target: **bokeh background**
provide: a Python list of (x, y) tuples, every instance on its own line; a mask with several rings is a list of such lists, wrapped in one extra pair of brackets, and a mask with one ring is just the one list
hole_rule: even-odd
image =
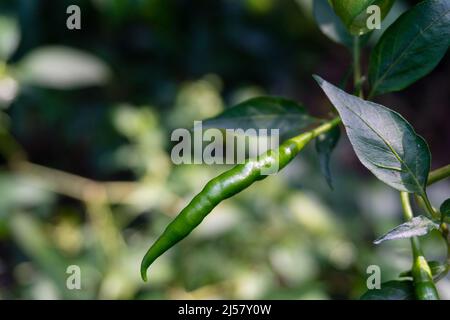
[[(346, 48), (329, 40), (314, 23), (311, 0), (107, 0), (61, 1), (39, 0), (1, 0), (0, 9), (0, 298), (5, 299), (263, 299), (357, 299), (366, 290), (367, 266), (374, 264), (381, 266), (383, 281), (394, 279), (410, 266), (411, 260), (408, 240), (394, 241), (375, 246), (373, 240), (402, 221), (397, 192), (378, 181), (358, 162), (347, 139), (343, 137), (332, 157), (334, 190), (330, 190), (321, 174), (314, 148), (310, 147), (281, 173), (258, 183), (239, 195), (222, 203), (192, 235), (158, 260), (150, 270), (148, 284), (140, 281), (138, 269), (142, 256), (166, 225), (207, 181), (228, 167), (223, 166), (189, 165), (174, 166), (170, 159), (170, 133), (175, 128), (192, 126), (193, 121), (210, 117), (245, 99), (262, 94), (279, 95), (303, 102), (312, 114), (324, 117), (329, 111), (327, 100), (310, 76), (314, 72), (337, 84), (350, 67), (351, 56)], [(378, 101), (402, 113), (429, 142), (433, 155), (433, 169), (450, 161), (449, 104), (449, 81), (450, 61), (448, 55), (431, 74), (404, 91), (380, 97)], [(429, 259), (443, 259), (444, 245), (435, 233), (422, 239)], [(82, 30), (66, 29), (66, 9), (71, 3), (81, 6)], [(82, 290), (68, 290), (66, 268), (74, 264), (81, 267)], [(449, 181), (431, 187), (431, 201), (438, 206), (450, 193)], [(393, 20), (407, 7), (418, 1), (398, 1), (388, 20)], [(442, 298), (450, 298), (450, 282), (448, 277), (439, 282)], [(367, 61), (370, 44), (362, 60)]]

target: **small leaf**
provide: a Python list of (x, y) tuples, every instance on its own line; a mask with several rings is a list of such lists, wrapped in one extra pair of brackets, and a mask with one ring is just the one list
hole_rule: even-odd
[[(429, 261), (428, 264), (430, 268), (433, 278), (434, 281), (436, 282), (443, 278), (447, 274), (448, 270), (448, 268), (447, 264), (442, 263), (438, 261)], [(408, 270), (410, 271), (402, 272), (399, 276), (403, 278), (404, 277), (412, 278), (412, 270)]]
[(447, 218), (450, 218), (450, 198), (449, 198), (442, 203), (440, 207), (440, 211), (443, 216)]
[(1, 15), (0, 18), (0, 60), (7, 60), (14, 52), (17, 48), (20, 38), (20, 34), (18, 25), (16, 19), (7, 16)]
[(373, 289), (369, 290), (361, 296), (360, 300), (414, 300), (415, 298), (413, 282), (408, 280), (401, 281), (393, 280), (395, 281), (390, 281), (381, 284), (381, 289)]
[(423, 195), (430, 167), (431, 155), (427, 144), (423, 138), (416, 134), (411, 125), (399, 114), (381, 105), (358, 98), (343, 91), (315, 75), (315, 78), (339, 113), (346, 129), (350, 141), (360, 161), (367, 168), (380, 180), (398, 190)]
[(386, 30), (374, 49), (370, 58), (369, 79), (372, 86), (371, 94), (372, 96), (393, 91), (397, 91), (405, 88), (432, 71), (444, 56), (450, 44), (450, 0), (430, 0), (421, 2), (404, 14)]
[(103, 85), (108, 79), (111, 72), (107, 65), (100, 59), (88, 53), (72, 48), (60, 46), (51, 46), (47, 47), (42, 47), (34, 50), (25, 57), (19, 64), (22, 80), (38, 86), (59, 89), (71, 89), (96, 85)]
[(417, 236), (422, 236), (427, 234), (431, 231), (435, 229), (439, 229), (439, 225), (435, 223), (431, 220), (424, 216), (420, 216), (412, 218), (412, 220), (402, 224), (393, 229), (381, 237), (375, 240), (373, 244), (379, 244), (385, 241), (389, 240), (402, 239), (409, 238)]
[(318, 136), (315, 144), (316, 150), (319, 156), (319, 161), (321, 170), (330, 188), (333, 190), (331, 173), (329, 164), (332, 151), (333, 151), (337, 144), (340, 138), (340, 127), (334, 127), (333, 129), (325, 133)]
[(270, 134), (270, 129), (279, 129), (280, 136), (291, 135), (289, 134), (297, 135), (299, 132), (317, 122), (318, 120), (308, 115), (306, 109), (301, 105), (293, 101), (276, 97), (256, 97), (248, 100), (226, 110), (216, 117), (208, 119), (203, 122), (203, 128), (234, 129), (269, 129), (268, 134)]

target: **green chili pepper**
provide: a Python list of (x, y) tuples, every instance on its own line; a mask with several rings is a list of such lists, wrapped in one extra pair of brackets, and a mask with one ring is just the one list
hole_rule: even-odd
[[(411, 239), (411, 245), (413, 253), (413, 265), (411, 270), (414, 284), (414, 288), (416, 296), (419, 300), (439, 300), (439, 296), (433, 280), (432, 273), (427, 261), (422, 252), (419, 240), (416, 236)], [(400, 194), (405, 220), (410, 220), (413, 218), (413, 214), (408, 193), (402, 191)]]
[(418, 299), (423, 300), (439, 300), (439, 296), (433, 280), (432, 273), (427, 261), (423, 255), (420, 248), (419, 239), (415, 237), (411, 239), (412, 246), (413, 250), (413, 263), (412, 272), (414, 283), (415, 292)]
[(143, 259), (141, 265), (141, 277), (145, 282), (147, 279), (147, 269), (157, 258), (181, 240), (188, 236), (219, 203), (223, 200), (229, 198), (245, 189), (255, 182), (263, 179), (268, 176), (261, 173), (263, 168), (273, 168), (277, 165), (278, 171), (285, 167), (298, 153), (306, 144), (319, 135), (326, 132), (340, 123), (340, 119), (337, 118), (320, 126), (315, 129), (288, 140), (281, 144), (278, 149), (270, 150), (261, 156), (256, 160), (249, 160), (227, 171), (208, 182), (202, 191), (194, 197), (191, 201), (167, 227), (163, 233), (149, 249)]

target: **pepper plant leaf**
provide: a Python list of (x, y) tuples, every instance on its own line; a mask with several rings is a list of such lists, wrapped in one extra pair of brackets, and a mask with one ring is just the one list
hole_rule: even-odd
[(446, 218), (450, 218), (450, 198), (446, 200), (441, 204), (440, 209), (441, 214)]
[(357, 156), (363, 165), (367, 168), (379, 179), (397, 190), (424, 195), (426, 182), (430, 168), (431, 155), (427, 144), (423, 138), (416, 134), (413, 128), (400, 114), (381, 105), (358, 98), (343, 91), (315, 75), (317, 81), (339, 113), (346, 129), (350, 141)]
[(303, 130), (318, 122), (318, 120), (308, 114), (304, 106), (294, 101), (277, 97), (258, 97), (252, 98), (226, 110), (217, 116), (203, 121), (203, 128), (232, 129), (269, 129), (268, 134), (270, 134), (270, 129), (278, 129), (280, 136), (298, 135)]
[(436, 229), (439, 229), (439, 225), (431, 220), (424, 216), (417, 216), (411, 220), (396, 227), (381, 237), (375, 240), (373, 244), (379, 244), (385, 241), (390, 240), (402, 239), (409, 238), (417, 236), (423, 236)]
[[(315, 20), (320, 30), (330, 39), (335, 42), (343, 45), (349, 48), (353, 48), (354, 41), (355, 37), (351, 35), (344, 24), (338, 16), (337, 16), (328, 0), (315, 0), (313, 3), (313, 12)], [(360, 44), (365, 45), (371, 37), (372, 31), (359, 37)]]
[(327, 0), (315, 0), (313, 4), (313, 9), (314, 17), (320, 29), (327, 37), (336, 42), (344, 45), (351, 48), (353, 44), (353, 37), (347, 30), (344, 24), (340, 19), (335, 13), (332, 8), (330, 4)]
[(395, 0), (331, 0), (331, 3), (335, 11), (352, 35), (356, 36), (360, 36), (368, 32), (372, 31), (369, 26), (368, 22), (373, 13), (371, 9), (372, 6), (377, 6), (379, 10), (381, 20), (383, 20), (389, 12)]
[(320, 135), (316, 138), (315, 147), (319, 157), (319, 161), (321, 170), (330, 188), (333, 189), (331, 172), (330, 167), (330, 159), (332, 151), (334, 150), (340, 138), (340, 129), (338, 126), (325, 133)]
[(369, 290), (361, 296), (361, 300), (415, 300), (414, 287), (413, 282), (408, 280), (401, 281), (393, 280), (395, 281), (390, 281), (381, 284), (381, 289), (373, 289)]
[(445, 54), (450, 44), (450, 0), (431, 0), (421, 2), (398, 18), (384, 33), (371, 54), (369, 70), (369, 78), (371, 85), (371, 96), (404, 89), (433, 70)]

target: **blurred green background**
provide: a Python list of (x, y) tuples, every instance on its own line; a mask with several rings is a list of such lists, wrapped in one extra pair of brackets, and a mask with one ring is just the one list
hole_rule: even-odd
[[(312, 15), (312, 0), (88, 0), (81, 1), (1, 0), (0, 9), (0, 299), (280, 299), (357, 299), (366, 290), (367, 266), (374, 264), (381, 266), (383, 281), (394, 279), (410, 267), (409, 241), (401, 240), (374, 246), (373, 240), (402, 221), (397, 192), (378, 181), (360, 165), (345, 136), (333, 155), (334, 190), (330, 190), (320, 172), (314, 148), (310, 147), (279, 175), (270, 177), (220, 205), (193, 234), (157, 261), (150, 269), (148, 284), (140, 281), (138, 269), (143, 254), (168, 223), (209, 179), (226, 170), (227, 166), (186, 165), (174, 166), (170, 159), (170, 133), (175, 128), (192, 126), (193, 121), (210, 117), (245, 99), (262, 94), (279, 95), (302, 101), (313, 115), (324, 116), (329, 112), (327, 100), (310, 76), (313, 72), (337, 84), (349, 68), (351, 59), (347, 49), (327, 39), (315, 24)], [(403, 92), (382, 96), (379, 101), (403, 114), (429, 143), (433, 154), (433, 168), (447, 164), (450, 158), (449, 105), (450, 92), (448, 88), (450, 62), (448, 55), (432, 73)], [(444, 245), (435, 233), (422, 239), (429, 259), (443, 259)], [(68, 30), (66, 8), (73, 3), (81, 7), (81, 30)], [(68, 290), (66, 269), (70, 264), (81, 267), (81, 290)], [(450, 193), (450, 183), (444, 182), (431, 187), (431, 201), (438, 206)], [(391, 21), (415, 1), (399, 1), (390, 16)], [(450, 299), (450, 282), (448, 278), (438, 283), (442, 298)], [(363, 60), (368, 61), (368, 48)]]

